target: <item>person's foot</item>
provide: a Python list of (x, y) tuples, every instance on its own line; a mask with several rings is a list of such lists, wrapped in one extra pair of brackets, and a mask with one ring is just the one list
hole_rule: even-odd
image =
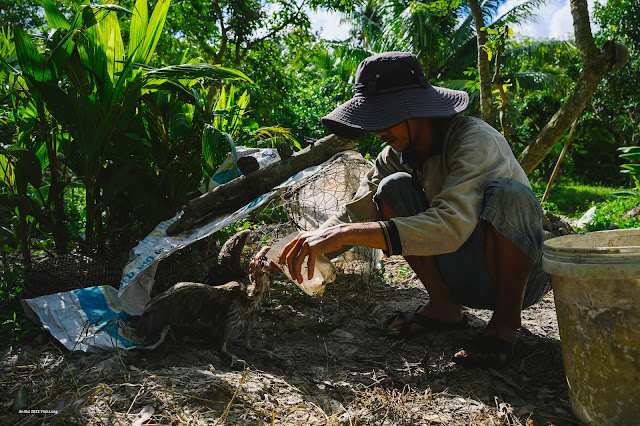
[(453, 361), (468, 364), (484, 364), (482, 363), (496, 364), (500, 366), (506, 365), (514, 355), (513, 351), (517, 341), (516, 336), (517, 328), (500, 325), (495, 325), (492, 320), (480, 336), (479, 336), (469, 345), (460, 349), (453, 357)]
[(429, 331), (444, 330), (450, 330), (462, 327), (466, 324), (466, 319), (463, 315), (460, 306), (456, 305), (435, 307), (431, 304), (425, 304), (417, 309), (415, 312), (399, 312), (385, 322), (385, 328), (390, 331), (390, 335), (398, 337), (412, 337)]

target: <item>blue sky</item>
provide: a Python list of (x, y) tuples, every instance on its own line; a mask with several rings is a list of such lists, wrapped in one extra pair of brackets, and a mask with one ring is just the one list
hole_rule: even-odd
[[(519, 27), (513, 28), (516, 34), (529, 37), (540, 38), (558, 38), (565, 39), (573, 37), (573, 28), (572, 19), (569, 6), (569, 0), (549, 0), (546, 5), (538, 10), (536, 20), (525, 24)], [(316, 12), (311, 12), (310, 15), (314, 30), (320, 31), (322, 37), (326, 39), (345, 39), (348, 35), (349, 26), (340, 23), (340, 13)], [(513, 7), (525, 1), (523, 0), (510, 0), (500, 9), (500, 13), (504, 13)], [(587, 0), (591, 11), (596, 0)]]

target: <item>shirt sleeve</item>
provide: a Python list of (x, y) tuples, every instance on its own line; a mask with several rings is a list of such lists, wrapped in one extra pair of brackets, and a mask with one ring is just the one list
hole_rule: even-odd
[(484, 187), (490, 181), (500, 176), (511, 177), (519, 166), (505, 140), (496, 131), (496, 136), (489, 131), (479, 130), (476, 125), (475, 131), (464, 132), (448, 146), (445, 155), (447, 173), (442, 189), (430, 202), (430, 207), (425, 211), (415, 216), (395, 218), (391, 220), (396, 226), (401, 241), (402, 255), (428, 256), (454, 252), (467, 240), (477, 225), (483, 205)]
[(400, 171), (405, 171), (406, 167), (402, 166), (398, 155), (390, 147), (386, 147), (377, 157), (373, 167), (371, 168), (362, 180), (358, 189), (352, 200), (343, 207), (339, 213), (331, 217), (320, 226), (321, 229), (336, 225), (343, 223), (367, 222), (379, 220), (379, 216), (376, 205), (373, 199), (378, 187), (378, 185), (383, 178), (393, 173)]

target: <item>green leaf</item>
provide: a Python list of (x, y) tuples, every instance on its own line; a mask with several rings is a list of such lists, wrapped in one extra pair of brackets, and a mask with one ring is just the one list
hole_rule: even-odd
[(170, 4), (170, 0), (159, 0), (156, 5), (149, 20), (148, 26), (145, 33), (145, 37), (141, 47), (135, 56), (137, 57), (141, 63), (148, 64), (154, 52), (159, 39), (162, 33), (162, 31), (166, 18), (168, 9)]
[(229, 134), (220, 130), (209, 124), (205, 124), (203, 133), (202, 144), (203, 170), (206, 177), (210, 177), (213, 173), (218, 165), (215, 160), (219, 151), (218, 147), (222, 140), (227, 142), (231, 151), (233, 158), (233, 178), (237, 177), (239, 173), (237, 166), (237, 161), (238, 157), (234, 141)]
[(112, 103), (117, 102), (120, 100), (129, 78), (132, 74), (133, 70), (133, 56), (129, 56), (123, 67), (121, 72), (116, 83), (113, 93)]
[(15, 173), (13, 165), (9, 159), (9, 152), (4, 149), (0, 149), (0, 181), (4, 182), (13, 192), (15, 185)]
[(114, 93), (114, 87), (116, 80), (116, 74), (120, 74), (123, 68), (122, 62), (124, 58), (124, 48), (118, 19), (116, 13), (109, 13), (102, 22), (100, 22), (99, 27), (101, 34), (101, 43), (104, 48), (106, 74), (103, 78), (104, 80), (107, 76), (109, 80), (105, 87), (105, 102), (107, 106), (113, 105), (114, 101), (113, 95)]
[(47, 21), (50, 27), (55, 29), (70, 30), (71, 26), (62, 13), (55, 4), (52, 0), (43, 0), (43, 5)]
[(621, 165), (621, 168), (627, 169), (633, 172), (638, 173), (640, 174), (640, 164), (625, 164)]
[(162, 80), (184, 80), (195, 81), (202, 78), (211, 79), (234, 79), (243, 80), (252, 83), (252, 80), (240, 71), (215, 65), (205, 64), (184, 64), (180, 65), (174, 65), (152, 70), (145, 73), (144, 76), (147, 82)]
[(622, 158), (629, 160), (636, 161), (640, 161), (640, 152), (631, 152), (624, 154), (620, 154), (619, 157)]
[(134, 62), (138, 60), (137, 52), (141, 47), (144, 40), (147, 29), (148, 21), (148, 9), (146, 0), (136, 0), (130, 25), (128, 55)]
[(31, 183), (35, 188), (39, 188), (42, 180), (42, 166), (37, 156), (32, 152), (24, 148), (16, 146), (12, 146), (8, 148), (9, 154), (16, 159), (14, 166), (16, 187), (19, 193), (26, 194), (27, 183)]
[(48, 82), (53, 80), (53, 76), (51, 70), (47, 65), (46, 59), (38, 51), (35, 45), (27, 33), (21, 27), (15, 27), (14, 32), (14, 37), (16, 49), (16, 53), (22, 72), (25, 77), (29, 77), (38, 82)]
[(75, 46), (75, 36), (78, 30), (74, 30), (68, 32), (53, 49), (49, 60), (55, 68), (58, 75), (62, 75), (73, 53)]

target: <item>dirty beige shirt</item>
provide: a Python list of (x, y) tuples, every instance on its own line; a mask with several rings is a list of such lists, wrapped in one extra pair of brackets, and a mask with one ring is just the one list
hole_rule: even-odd
[[(393, 222), (396, 226), (402, 246), (402, 255), (417, 255), (421, 256), (436, 255), (456, 251), (469, 237), (478, 223), (483, 206), (484, 188), (489, 181), (499, 177), (515, 178), (530, 187), (528, 178), (514, 156), (506, 140), (500, 133), (480, 119), (460, 115), (453, 118), (445, 134), (441, 152), (430, 156), (422, 165), (422, 169), (416, 172), (430, 206), (427, 210), (414, 216), (393, 218)], [(387, 146), (378, 156), (374, 166), (364, 178), (352, 201), (345, 206), (341, 213), (328, 219), (322, 228), (346, 222), (358, 222), (379, 220), (373, 197), (381, 180), (388, 175), (401, 171), (411, 174), (411, 167), (400, 162), (400, 154)]]

